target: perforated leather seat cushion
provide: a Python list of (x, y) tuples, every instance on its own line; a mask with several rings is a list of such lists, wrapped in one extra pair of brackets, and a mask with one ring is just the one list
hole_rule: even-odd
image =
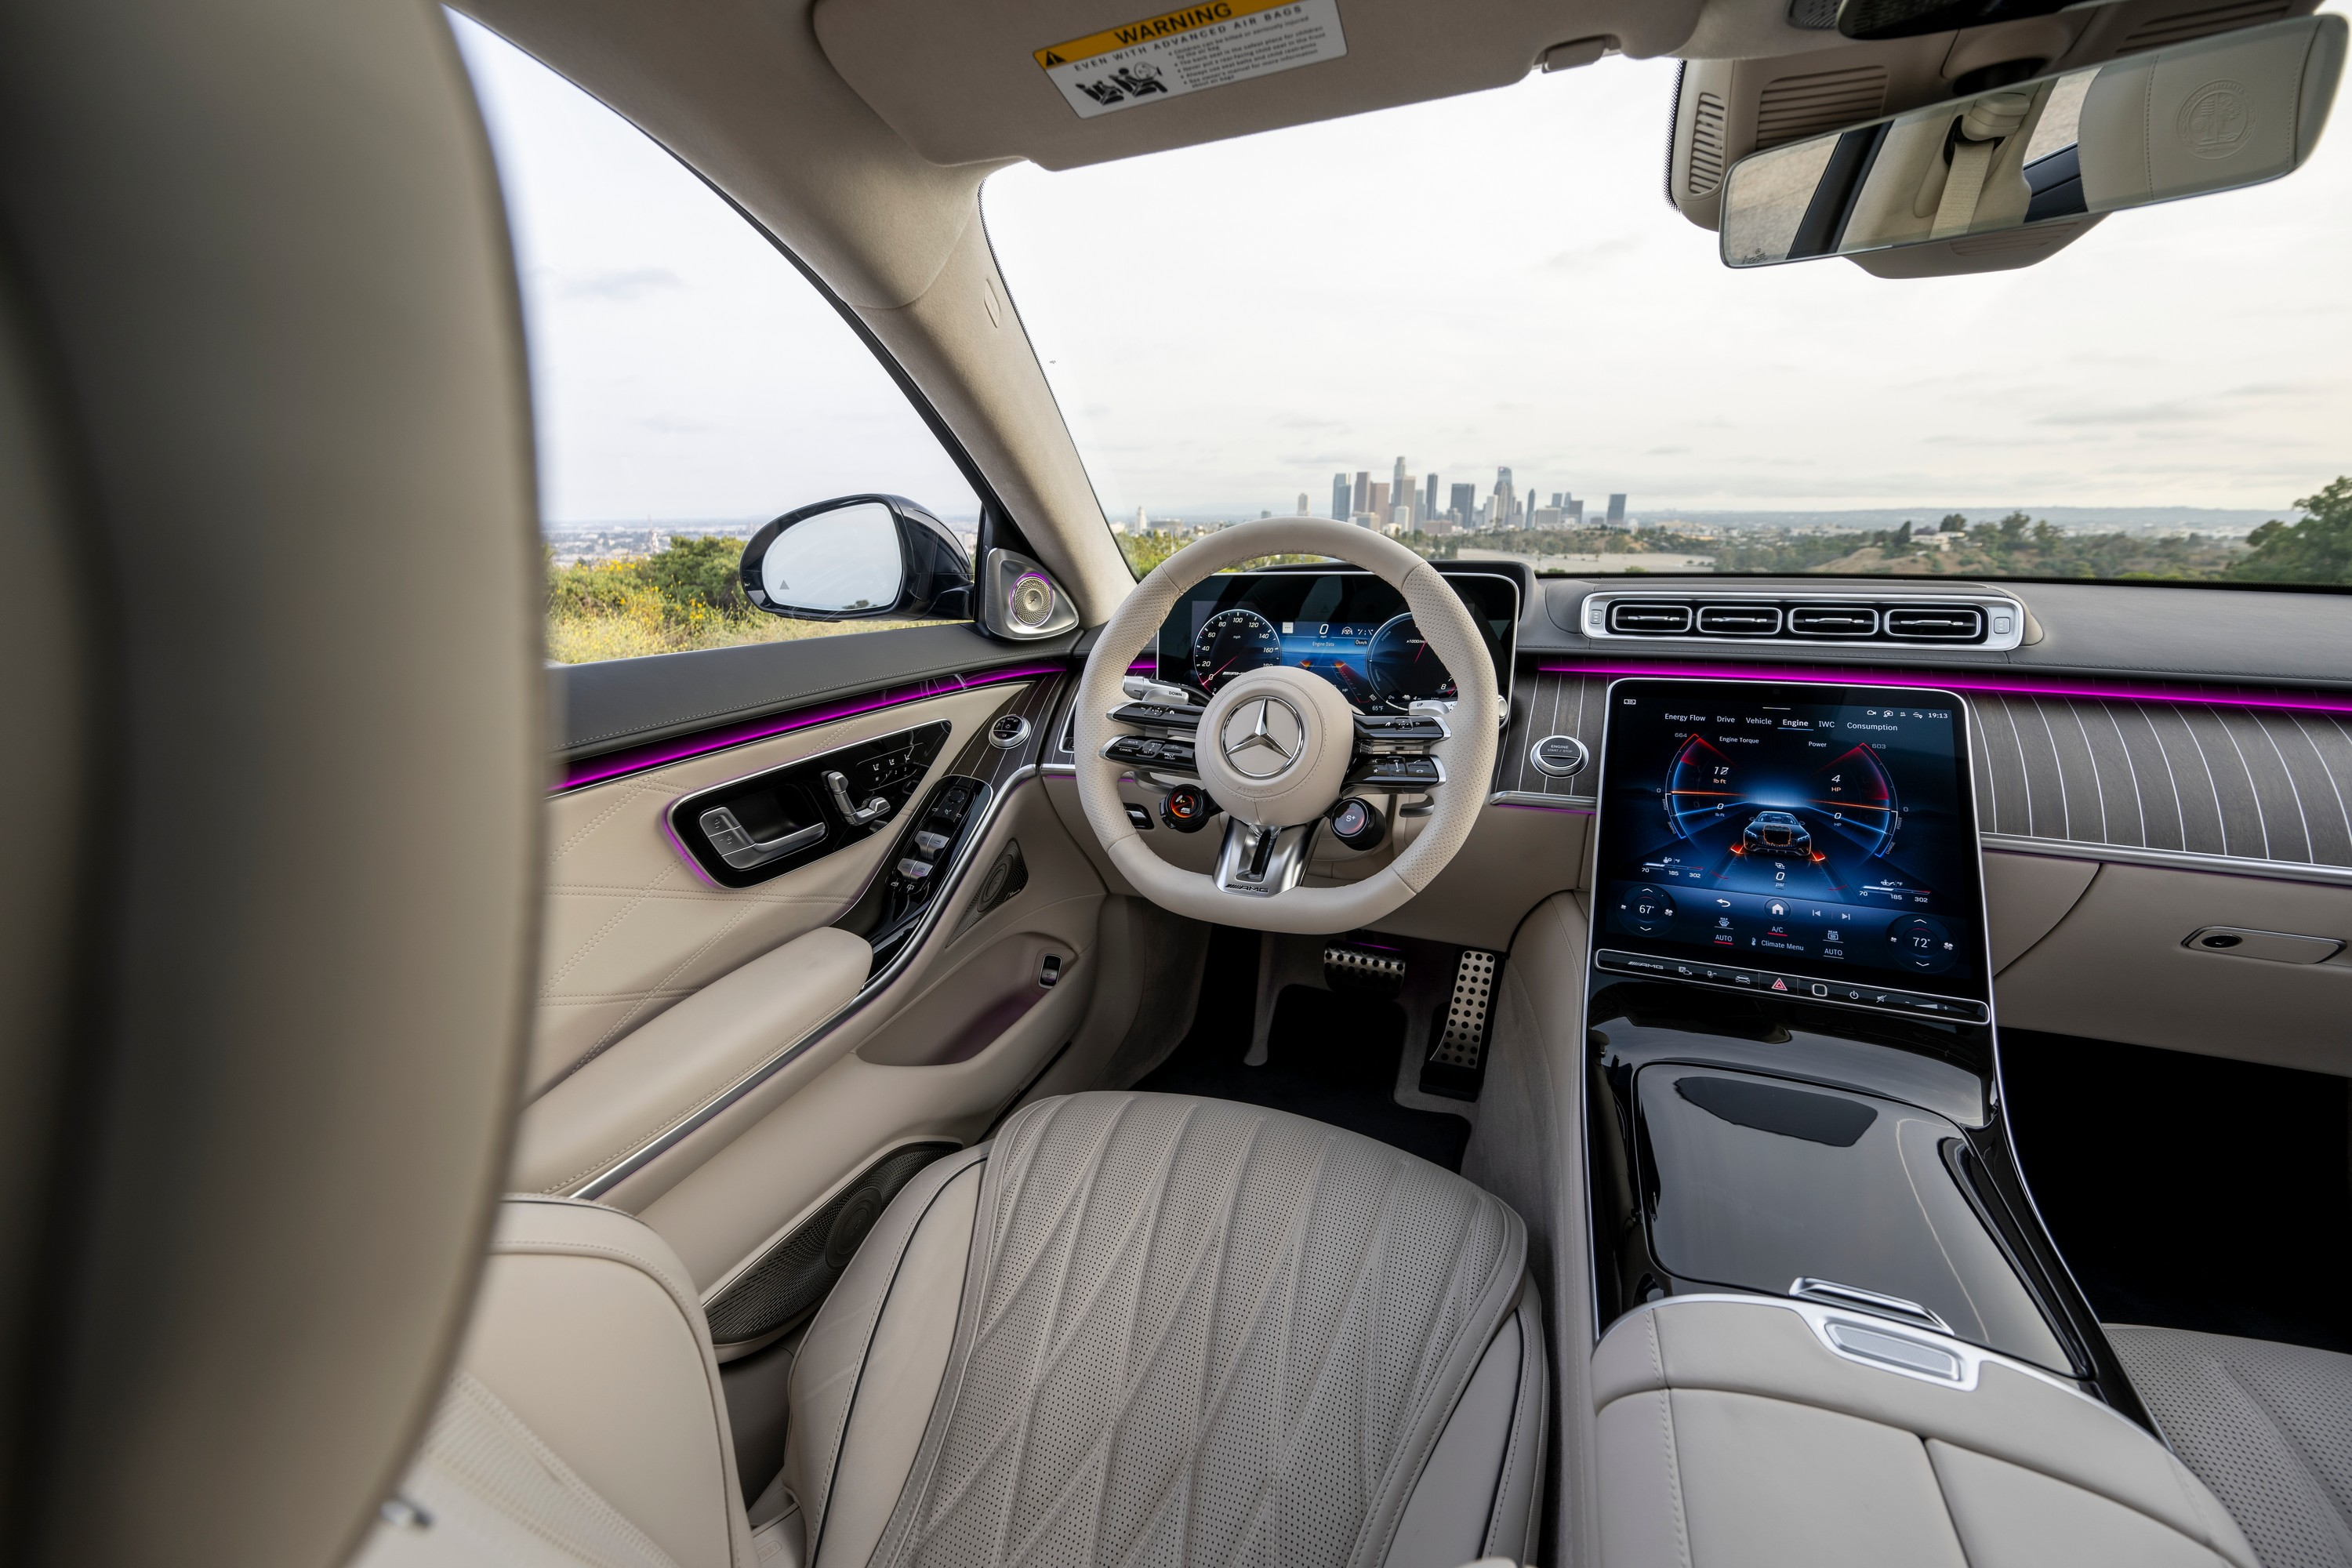
[(1049, 1563), (1378, 1564), (1420, 1560), (1440, 1494), (1475, 1511), (1444, 1529), (1445, 1563), (1464, 1562), (1491, 1542), (1523, 1556), (1538, 1484), (1544, 1391), (1538, 1317), (1524, 1285), (1525, 1228), (1506, 1205), (1455, 1175), (1363, 1137), (1263, 1108), (1175, 1096), (1089, 1093), (1026, 1108), (967, 1169), (908, 1189), (867, 1244), (884, 1253), (915, 1233), (913, 1214), (956, 1182), (978, 1183), (951, 1349), (904, 1479), (839, 1464), (859, 1412), (828, 1422), (827, 1391), (874, 1378), (840, 1373), (890, 1331), (854, 1268), (814, 1327), (795, 1379), (793, 1483), (807, 1513), (816, 1563), (869, 1560), (827, 1513), (856, 1517), (858, 1490), (896, 1499), (869, 1561), (879, 1568)]
[(2282, 1343), (2145, 1326), (2108, 1325), (2105, 1331), (2175, 1453), (2225, 1504), (2267, 1568), (2338, 1568), (2352, 1563), (2352, 1356)]

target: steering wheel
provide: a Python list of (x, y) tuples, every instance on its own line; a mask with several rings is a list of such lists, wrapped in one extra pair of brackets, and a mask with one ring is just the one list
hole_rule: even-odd
[[(1431, 882), (1468, 838), (1486, 799), (1497, 750), (1496, 684), (1491, 658), (1469, 609), (1433, 565), (1388, 538), (1338, 521), (1287, 518), (1245, 522), (1203, 537), (1169, 558), (1139, 584), (1104, 626), (1082, 674), (1076, 702), (1076, 786), (1088, 822), (1116, 867), (1144, 897), (1174, 913), (1207, 921), (1280, 932), (1328, 934), (1366, 925), (1392, 912)], [(1459, 702), (1446, 718), (1427, 710), (1378, 726), (1363, 725), (1334, 684), (1304, 669), (1275, 665), (1242, 674), (1219, 689), (1192, 726), (1193, 770), (1228, 820), (1214, 877), (1170, 866), (1141, 839), (1117, 789), (1128, 760), (1106, 752), (1134, 749), (1122, 681), (1184, 591), (1224, 567), (1283, 552), (1321, 554), (1369, 570), (1400, 591), (1420, 633), (1454, 677)], [(1391, 863), (1359, 882), (1335, 887), (1299, 887), (1312, 835), (1351, 783), (1371, 793), (1433, 794), (1435, 805), (1419, 835)], [(1398, 778), (1399, 750), (1433, 757), (1438, 766)]]

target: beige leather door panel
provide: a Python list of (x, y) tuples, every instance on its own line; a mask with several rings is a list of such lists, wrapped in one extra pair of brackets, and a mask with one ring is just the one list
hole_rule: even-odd
[(968, 739), (1007, 700), (1007, 689), (992, 688), (908, 703), (572, 791), (549, 802), (550, 859), (536, 1036), (526, 1090), (534, 1096), (699, 988), (798, 935), (833, 922), (847, 910), (887, 856), (895, 836), (884, 833), (754, 888), (727, 890), (705, 882), (667, 837), (664, 812), (678, 796), (869, 738), (945, 718), (954, 728), (922, 788), (945, 773)]
[[(1093, 998), (1104, 888), (1034, 778), (1015, 784), (971, 861), (973, 870), (953, 893), (930, 946), (887, 989), (727, 1113), (614, 1190), (608, 1199), (638, 1213), (673, 1245), (706, 1295), (766, 1250), (884, 1150), (920, 1137), (961, 1143), (976, 1140), (1080, 1031)], [(1027, 872), (1025, 888), (975, 921), (969, 918), (989, 865), (1016, 840)], [(1054, 985), (1037, 984), (1047, 954), (1062, 960)]]

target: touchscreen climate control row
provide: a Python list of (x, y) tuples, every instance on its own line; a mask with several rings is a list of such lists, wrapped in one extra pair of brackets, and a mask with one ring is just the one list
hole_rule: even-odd
[(1601, 949), (1594, 953), (1594, 967), (1609, 973), (1816, 1001), (1939, 1020), (1980, 1024), (1988, 1021), (1989, 1011), (1982, 1002), (1906, 991), (1853, 981), (1832, 982), (1741, 965), (1660, 957), (1621, 950)]

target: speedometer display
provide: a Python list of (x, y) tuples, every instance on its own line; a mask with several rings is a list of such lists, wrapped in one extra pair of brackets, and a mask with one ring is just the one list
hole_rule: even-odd
[(1390, 711), (1405, 712), (1414, 700), (1455, 700), (1457, 693), (1454, 678), (1417, 629), (1410, 614), (1391, 617), (1371, 638), (1366, 658), (1368, 679), (1378, 699)]
[(1201, 626), (1192, 643), (1192, 671), (1194, 682), (1203, 690), (1213, 694), (1224, 682), (1250, 670), (1282, 662), (1282, 642), (1272, 623), (1255, 611), (1233, 607), (1212, 616)]

